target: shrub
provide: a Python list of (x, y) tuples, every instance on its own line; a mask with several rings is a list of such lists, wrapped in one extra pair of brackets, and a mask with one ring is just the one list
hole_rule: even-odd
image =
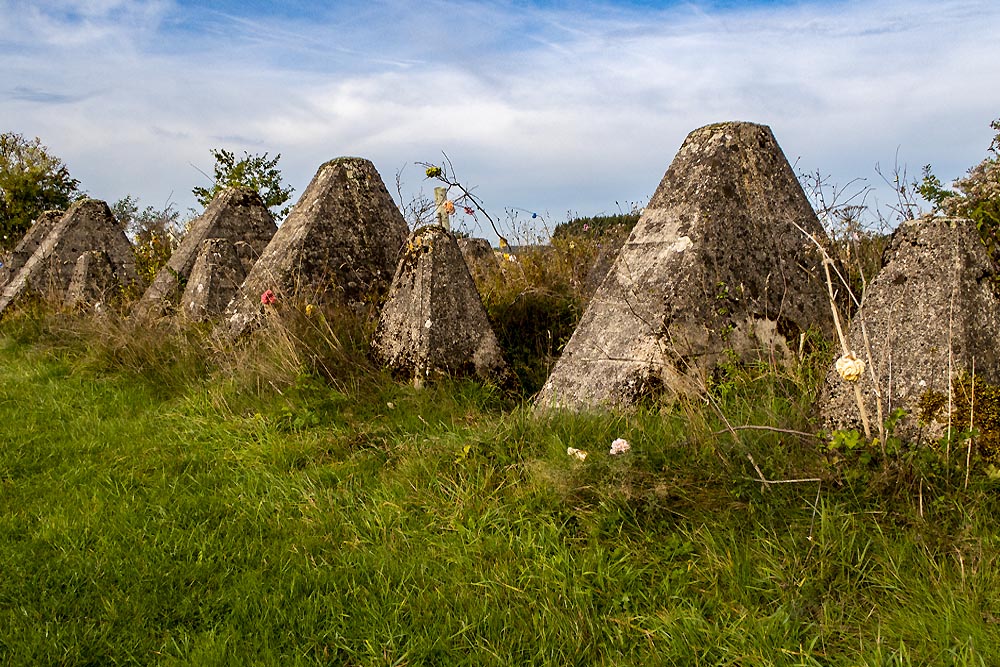
[(969, 218), (975, 221), (980, 235), (990, 254), (997, 258), (1000, 253), (1000, 118), (991, 122), (991, 128), (997, 132), (988, 149), (989, 155), (977, 165), (968, 170), (966, 177), (955, 180), (952, 189), (946, 188), (928, 165), (924, 167), (922, 181), (917, 185), (919, 194), (934, 206), (934, 211), (950, 216)]

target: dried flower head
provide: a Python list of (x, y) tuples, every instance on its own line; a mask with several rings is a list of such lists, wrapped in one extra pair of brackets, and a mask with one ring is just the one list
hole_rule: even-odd
[(854, 382), (861, 378), (865, 369), (865, 365), (863, 361), (856, 358), (855, 353), (847, 353), (840, 357), (835, 364), (835, 368), (838, 373), (845, 381)]
[(577, 460), (584, 461), (588, 455), (586, 451), (571, 447), (567, 447), (567, 455), (576, 458)]

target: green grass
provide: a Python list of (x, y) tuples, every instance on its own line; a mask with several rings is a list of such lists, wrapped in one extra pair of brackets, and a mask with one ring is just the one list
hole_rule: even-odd
[[(997, 484), (977, 473), (966, 490), (961, 472), (931, 468), (843, 470), (828, 466), (817, 441), (770, 431), (741, 431), (738, 440), (723, 432), (719, 417), (697, 400), (627, 414), (534, 416), (520, 398), (471, 383), (452, 383), (418, 391), (392, 382), (349, 354), (333, 363), (289, 364), (276, 345), (243, 351), (259, 364), (234, 372), (232, 354), (213, 351), (206, 333), (192, 330), (123, 339), (26, 315), (0, 323), (0, 664), (11, 665), (454, 665), (989, 665), (1000, 652)], [(743, 368), (715, 381), (713, 395), (730, 421), (809, 430), (817, 366), (806, 364), (790, 374)], [(823, 482), (761, 486), (747, 453), (770, 479), (820, 477)], [(626, 437), (634, 449), (621, 459), (606, 454), (613, 438)], [(582, 464), (566, 456), (570, 445), (591, 453)]]

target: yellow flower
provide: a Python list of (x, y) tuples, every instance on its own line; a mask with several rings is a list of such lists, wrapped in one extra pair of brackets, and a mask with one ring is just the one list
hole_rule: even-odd
[(312, 304), (308, 304), (305, 309), (305, 313), (307, 317), (313, 317), (316, 312), (316, 307)]
[(863, 361), (856, 358), (855, 353), (847, 353), (838, 359), (835, 365), (836, 370), (843, 379), (848, 382), (855, 382), (862, 376), (865, 370), (865, 365)]

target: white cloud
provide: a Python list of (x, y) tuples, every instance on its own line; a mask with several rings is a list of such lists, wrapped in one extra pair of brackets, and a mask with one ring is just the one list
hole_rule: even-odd
[[(0, 109), (12, 130), (41, 136), (94, 195), (114, 200), (128, 192), (157, 205), (171, 193), (183, 206), (194, 202), (188, 191), (202, 178), (190, 163), (210, 172), (209, 147), (280, 153), (286, 178), (301, 192), (319, 164), (340, 154), (359, 154), (374, 159), (391, 189), (395, 169), (418, 160), (435, 160), (443, 149), (489, 204), (543, 211), (595, 213), (649, 197), (687, 132), (709, 122), (738, 119), (769, 123), (790, 160), (831, 174), (842, 183), (856, 176), (872, 177), (875, 162), (891, 163), (897, 147), (913, 173), (930, 161), (944, 179), (956, 176), (983, 157), (1000, 102), (994, 74), (1000, 51), (992, 26), (1000, 24), (1000, 7), (986, 0), (813, 3), (707, 12), (690, 5), (668, 10), (541, 10), (524, 5), (444, 1), (348, 3), (300, 17), (253, 17), (187, 8), (164, 1), (16, 2), (0, 9), (0, 50), (8, 63)], [(407, 169), (409, 184), (419, 187), (419, 171)]]

